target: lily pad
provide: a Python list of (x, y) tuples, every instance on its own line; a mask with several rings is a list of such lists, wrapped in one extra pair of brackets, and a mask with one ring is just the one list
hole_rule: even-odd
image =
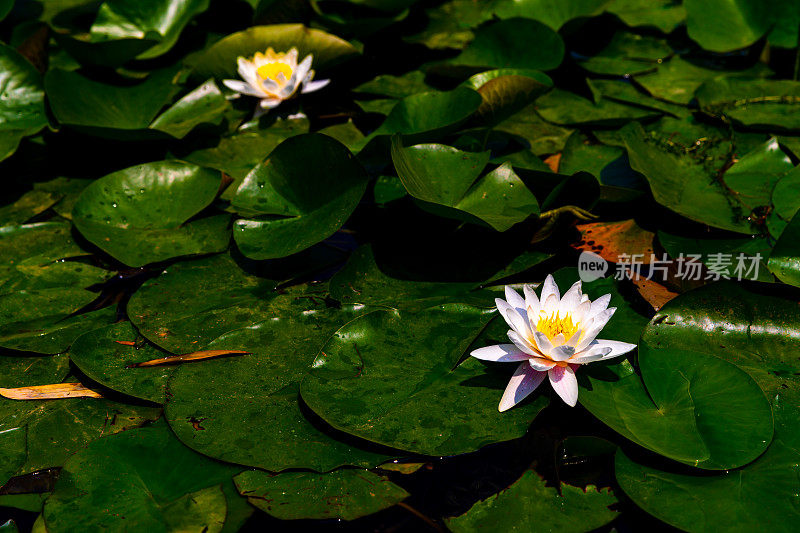
[(278, 51), (287, 51), (293, 47), (298, 48), (300, 58), (313, 53), (313, 65), (314, 69), (323, 71), (357, 55), (356, 49), (348, 42), (320, 30), (308, 28), (300, 24), (277, 24), (266, 26), (255, 26), (228, 36), (216, 42), (210, 47), (187, 61), (195, 76), (201, 79), (212, 77), (219, 79), (231, 78), (238, 79), (237, 68), (237, 60), (238, 56), (251, 57), (257, 52), (264, 52), (269, 46)]
[(525, 107), (538, 97), (552, 88), (552, 80), (546, 75), (538, 71), (526, 69), (498, 69), (474, 75), (465, 83), (480, 93), (484, 101), (475, 113), (480, 120), (488, 125), (496, 125)]
[[(367, 175), (346, 147), (331, 137), (318, 134), (306, 134), (288, 139), (275, 148), (265, 162), (257, 166), (242, 182), (233, 199), (234, 208), (251, 216), (256, 215), (267, 218), (237, 220), (234, 229), (234, 237), (239, 248), (246, 256), (256, 259), (267, 259), (283, 257), (299, 252), (329, 237), (341, 227), (356, 207), (366, 189)], [(308, 158), (309, 153), (315, 153), (315, 158)]]
[[(134, 364), (165, 357), (171, 355), (148, 344), (129, 322), (120, 322), (112, 325), (94, 330), (79, 337), (71, 346), (69, 352), (69, 359), (89, 378), (111, 389), (133, 397), (157, 403), (164, 403), (166, 396), (166, 383), (175, 366), (160, 366), (140, 368), (133, 368)], [(120, 344), (120, 342), (135, 343), (134, 345)]]
[(703, 111), (715, 117), (729, 120), (735, 124), (751, 128), (769, 131), (800, 131), (800, 121), (796, 118), (798, 106), (800, 102), (800, 82), (788, 80), (761, 80), (728, 78), (712, 79), (704, 84), (696, 91), (697, 100)]
[(73, 210), (73, 223), (87, 239), (120, 261), (130, 266), (138, 266), (185, 255), (220, 252), (226, 249), (230, 239), (228, 231), (229, 215), (219, 215), (188, 221), (208, 206), (217, 195), (221, 182), (220, 173), (178, 161), (162, 161), (135, 166), (112, 173), (94, 182), (83, 191)]
[(75, 523), (79, 522), (89, 529), (125, 529), (129, 523), (155, 531), (198, 531), (221, 532), (224, 524), (227, 510), (226, 497), (220, 484), (230, 484), (238, 468), (217, 463), (185, 447), (163, 426), (130, 431), (97, 441), (75, 455), (66, 462), (53, 492), (46, 502), (43, 513), (48, 532), (71, 531)]
[(60, 383), (67, 377), (70, 371), (69, 358), (66, 354), (58, 354), (50, 356), (18, 356), (3, 354), (0, 358), (0, 387), (5, 388), (29, 387)]
[[(579, 63), (583, 68), (596, 74), (622, 76), (644, 73), (658, 68), (661, 63), (672, 55), (672, 50), (664, 40), (625, 32), (616, 32), (610, 43), (597, 54)], [(617, 1), (613, 5), (621, 3)]]
[(537, 200), (513, 170), (510, 164), (504, 164), (479, 178), (489, 159), (489, 153), (465, 152), (449, 146), (437, 144), (426, 144), (403, 147), (400, 137), (393, 137), (391, 154), (399, 177), (408, 192), (417, 199), (465, 212), (485, 222), (498, 231), (506, 231), (514, 225), (540, 212)]
[(139, 55), (138, 59), (148, 59), (157, 57), (167, 52), (177, 41), (183, 29), (194, 17), (207, 9), (211, 0), (191, 0), (177, 3), (169, 0), (106, 0), (100, 8), (96, 18), (90, 30), (92, 43), (123, 39), (146, 39), (156, 41), (155, 45)]
[(97, 295), (82, 289), (61, 287), (43, 289), (21, 290), (0, 295), (0, 347), (24, 351), (53, 354), (65, 351), (75, 339), (84, 333), (114, 322), (116, 313), (114, 308), (107, 308), (97, 311), (74, 314), (95, 300)]
[(800, 249), (798, 249), (798, 241), (800, 238), (800, 216), (796, 214), (782, 233), (773, 250), (769, 258), (769, 268), (775, 275), (780, 280), (791, 285), (800, 286)]
[(686, 19), (686, 12), (683, 5), (672, 0), (613, 0), (605, 9), (620, 18), (627, 25), (633, 27), (654, 27), (664, 33), (670, 33)]
[[(556, 488), (546, 486), (545, 480), (534, 471), (528, 470), (511, 486), (499, 493), (475, 504), (465, 514), (445, 520), (448, 528), (455, 533), (496, 530), (501, 529), (507, 531), (555, 531), (567, 533), (581, 533), (602, 527), (616, 518), (619, 514), (608, 507), (618, 502), (609, 489), (599, 490), (593, 486), (588, 486), (585, 490), (562, 483)], [(535, 528), (530, 525), (536, 523)]]
[(489, 369), (472, 358), (456, 366), (466, 350), (491, 317), (486, 311), (467, 306), (444, 305), (415, 314), (392, 311), (372, 312), (345, 325), (323, 346), (310, 374), (301, 384), (301, 396), (310, 408), (335, 428), (368, 440), (410, 452), (428, 455), (453, 455), (475, 451), (488, 444), (522, 437), (533, 419), (547, 404), (546, 398), (538, 395), (504, 415), (497, 411), (497, 402), (510, 377), (507, 373)]
[(0, 160), (7, 158), (15, 152), (22, 138), (36, 133), (44, 127), (47, 123), (44, 104), (44, 92), (41, 75), (24, 57), (11, 47), (0, 43), (0, 70), (4, 73), (3, 85), (0, 91)]
[(594, 102), (571, 92), (558, 89), (554, 90), (537, 99), (535, 103), (537, 112), (546, 120), (562, 126), (585, 126), (618, 127), (634, 120), (640, 120), (656, 118), (662, 115), (660, 111), (627, 105), (602, 97), (598, 101)]
[(183, 97), (177, 102), (158, 116), (149, 127), (156, 130), (161, 131), (177, 138), (183, 138), (197, 125), (205, 123), (218, 124), (222, 121), (224, 112), (229, 105), (213, 80), (209, 80)]
[(772, 21), (770, 15), (770, 10), (763, 9), (763, 5), (756, 1), (750, 0), (685, 0), (684, 4), (687, 15), (686, 25), (689, 36), (704, 48), (716, 52), (728, 52), (749, 46), (761, 38), (770, 28)]
[(14, 291), (53, 288), (59, 287), (86, 288), (105, 281), (112, 273), (80, 259), (88, 255), (73, 239), (70, 225), (58, 222), (44, 222), (35, 224), (0, 227), (0, 255), (3, 259), (0, 263), (0, 294)]
[(324, 474), (305, 472), (289, 472), (276, 475), (260, 471), (247, 471), (236, 476), (234, 480), (238, 489), (253, 505), (274, 517), (283, 520), (310, 519), (333, 519), (352, 520), (392, 506), (408, 497), (407, 492), (387, 479), (366, 470), (352, 469), (341, 469)]
[(180, 263), (167, 269), (158, 277), (145, 283), (132, 297), (128, 305), (128, 314), (134, 326), (151, 342), (173, 353), (188, 353), (196, 350), (224, 334), (269, 318), (270, 301), (275, 295), (273, 291), (278, 282), (245, 273), (229, 256), (220, 255)]
[(329, 437), (306, 418), (298, 402), (299, 385), (321, 347), (337, 328), (365, 312), (362, 306), (344, 306), (340, 309), (329, 308), (321, 301), (292, 294), (275, 297), (265, 314), (269, 319), (225, 334), (205, 347), (209, 349), (245, 350), (246, 355), (183, 365), (175, 373), (169, 384), (170, 396), (166, 407), (167, 417), (174, 432), (185, 444), (206, 455), (226, 461), (273, 471), (298, 468), (328, 471), (344, 465), (376, 466), (391, 457)]

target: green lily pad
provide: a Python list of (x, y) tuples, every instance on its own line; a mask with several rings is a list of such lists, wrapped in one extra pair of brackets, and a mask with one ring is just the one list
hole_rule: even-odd
[(654, 27), (664, 33), (670, 33), (686, 19), (686, 12), (683, 5), (672, 0), (613, 0), (605, 9), (618, 17), (627, 25), (633, 27)]
[(228, 256), (220, 255), (178, 263), (170, 267), (158, 277), (145, 283), (132, 297), (128, 305), (128, 316), (135, 327), (151, 342), (173, 353), (188, 353), (197, 350), (224, 334), (269, 318), (269, 310), (277, 282), (247, 274)]
[(764, 80), (725, 78), (718, 78), (706, 82), (696, 92), (697, 100), (703, 111), (715, 117), (722, 118), (745, 127), (770, 131), (800, 131), (800, 120), (796, 119), (798, 106), (800, 102), (800, 82), (788, 80)]
[(0, 227), (0, 255), (3, 259), (0, 263), (0, 294), (14, 291), (66, 287), (86, 288), (102, 282), (111, 276), (110, 272), (79, 260), (88, 254), (73, 240), (70, 225), (58, 222), (44, 222), (30, 225)]
[(253, 505), (274, 517), (283, 520), (310, 519), (332, 519), (353, 520), (395, 505), (409, 496), (407, 492), (387, 479), (366, 470), (352, 469), (341, 469), (324, 474), (305, 472), (289, 472), (275, 475), (260, 471), (249, 471), (241, 473), (234, 478), (237, 488)]
[(431, 87), (424, 82), (425, 74), (420, 71), (412, 71), (402, 76), (395, 76), (386, 74), (378, 76), (373, 79), (354, 88), (353, 92), (398, 99), (418, 93), (431, 91)]
[(62, 196), (56, 193), (35, 189), (25, 193), (12, 203), (0, 207), (0, 227), (16, 224), (23, 224), (27, 221), (43, 213), (58, 203)]
[(45, 504), (43, 513), (48, 532), (72, 531), (75, 523), (81, 523), (86, 528), (100, 530), (123, 529), (131, 524), (153, 531), (197, 531), (222, 532), (227, 510), (226, 496), (220, 484), (228, 484), (239, 468), (214, 462), (186, 448), (162, 426), (130, 431), (94, 442), (66, 462), (53, 492)]
[(445, 520), (448, 527), (454, 533), (497, 530), (501, 529), (507, 531), (555, 531), (567, 533), (581, 533), (599, 528), (614, 520), (620, 514), (608, 508), (617, 501), (609, 489), (599, 490), (589, 485), (585, 490), (562, 483), (556, 488), (546, 486), (545, 480), (534, 471), (528, 470), (511, 486), (499, 493), (475, 504), (465, 514)]
[(797, 465), (800, 461), (797, 450), (800, 440), (797, 405), (800, 394), (797, 378), (797, 361), (793, 355), (791, 339), (798, 327), (795, 300), (760, 290), (764, 285), (743, 285), (721, 281), (681, 295), (666, 305), (645, 332), (643, 338), (653, 345), (658, 355), (678, 349), (691, 349), (731, 362), (749, 373), (758, 383), (770, 399), (775, 417), (775, 439), (763, 455), (745, 467), (714, 477), (664, 471), (637, 463), (622, 454), (617, 455), (616, 474), (621, 487), (642, 508), (670, 524), (692, 532), (716, 531), (720, 528), (739, 529), (766, 528), (772, 531), (791, 531), (794, 518), (800, 516), (795, 503), (797, 488)]
[(796, 213), (792, 220), (783, 232), (775, 245), (769, 258), (768, 266), (778, 279), (791, 285), (800, 286), (800, 249), (798, 249), (798, 241), (800, 238), (800, 217)]
[[(166, 398), (166, 383), (175, 366), (161, 366), (138, 368), (133, 368), (132, 365), (171, 355), (154, 347), (146, 342), (129, 322), (119, 322), (112, 325), (94, 330), (76, 339), (69, 351), (69, 359), (88, 377), (104, 386), (127, 395), (156, 403), (163, 404)], [(135, 342), (134, 346), (120, 344), (116, 341)]]
[(177, 41), (183, 29), (194, 17), (207, 9), (211, 0), (191, 0), (183, 2), (175, 2), (168, 0), (106, 0), (102, 5), (90, 30), (92, 43), (125, 39), (146, 39), (156, 41), (155, 45), (137, 56), (140, 59), (155, 58), (169, 51)]
[(36, 133), (44, 127), (47, 123), (44, 104), (44, 92), (41, 75), (24, 57), (11, 47), (0, 43), (0, 69), (4, 74), (4, 82), (0, 94), (0, 160), (7, 158), (15, 152), (22, 138)]
[[(659, 242), (673, 259), (678, 259), (683, 255), (684, 259), (689, 261), (691, 256), (695, 256), (695, 260), (704, 264), (708, 270), (709, 279), (717, 278), (716, 274), (727, 278), (764, 281), (774, 281), (765, 264), (772, 248), (766, 238), (753, 238), (749, 237), (730, 239), (701, 239), (672, 235), (659, 230), (658, 235)], [(687, 275), (690, 269), (687, 265), (686, 269)], [(699, 272), (697, 276), (703, 275)]]
[(687, 16), (686, 24), (689, 36), (705, 49), (716, 52), (728, 52), (750, 46), (761, 38), (770, 28), (772, 21), (770, 15), (770, 10), (765, 10), (759, 2), (751, 0), (685, 0), (684, 4)]
[(585, 135), (579, 132), (575, 132), (569, 137), (563, 150), (558, 169), (561, 174), (571, 175), (581, 171), (590, 173), (597, 178), (600, 178), (605, 168), (620, 157), (624, 152), (621, 148), (600, 143), (594, 143)]
[(496, 125), (525, 107), (538, 97), (552, 88), (552, 80), (546, 75), (536, 70), (522, 69), (498, 69), (477, 74), (471, 77), (465, 84), (480, 92), (483, 102), (476, 112), (476, 116), (487, 125)]
[[(610, 43), (597, 54), (590, 57), (579, 63), (583, 68), (596, 74), (619, 76), (631, 75), (644, 73), (656, 69), (664, 60), (672, 55), (672, 50), (664, 40), (625, 32), (616, 32)], [(612, 5), (620, 4), (617, 0)]]
[(653, 350), (645, 341), (639, 344), (639, 365), (642, 379), (624, 364), (598, 369), (588, 369), (588, 386), (580, 395), (580, 403), (602, 421), (627, 438), (655, 452), (677, 461), (703, 469), (723, 470), (747, 464), (763, 453), (772, 440), (773, 426), (770, 406), (761, 389), (746, 373), (729, 363), (705, 354), (683, 349), (664, 351)]
[(62, 466), (69, 457), (97, 439), (140, 426), (146, 422), (154, 420), (160, 415), (160, 409), (127, 405), (102, 399), (88, 398), (35, 401), (22, 401), (0, 398), (0, 455), (0, 482), (4, 484), (12, 476), (26, 474), (47, 468)]
[(480, 177), (483, 170), (489, 159), (489, 153), (465, 152), (449, 146), (437, 144), (425, 144), (407, 147), (403, 147), (400, 137), (393, 137), (391, 150), (392, 158), (399, 177), (408, 192), (417, 199), (467, 213), (485, 222), (498, 231), (506, 231), (514, 225), (540, 212), (537, 200), (507, 163)]
[[(235, 221), (234, 238), (243, 255), (255, 259), (267, 259), (283, 257), (299, 252), (327, 238), (337, 231), (349, 217), (362, 197), (367, 185), (366, 173), (347, 148), (333, 138), (318, 134), (307, 134), (287, 139), (274, 149), (265, 162), (257, 166), (241, 183), (233, 199), (233, 207), (249, 215), (268, 216), (272, 218), (242, 219)], [(315, 154), (314, 159), (307, 156), (311, 153)]]
[[(726, 147), (710, 139), (693, 146), (682, 145), (670, 140), (666, 141), (656, 133), (648, 135), (639, 124), (631, 124), (622, 129), (621, 134), (626, 146), (631, 167), (645, 175), (657, 202), (689, 218), (711, 226), (739, 233), (756, 233), (749, 217), (751, 211), (739, 196), (731, 194), (716, 177), (720, 166), (725, 163), (727, 155), (722, 151)], [(723, 161), (719, 164), (718, 157)]]
[[(561, 63), (564, 53), (564, 43), (556, 32), (541, 22), (525, 18), (511, 18), (482, 27), (475, 32), (475, 38), (460, 55), (450, 61), (450, 64), (499, 69), (504, 68), (512, 68), (546, 70), (554, 69)], [(535, 47), (530, 46), (530, 42), (537, 42)]]
[(185, 255), (220, 252), (227, 248), (230, 238), (228, 231), (229, 215), (219, 215), (188, 221), (208, 206), (217, 195), (222, 180), (218, 172), (177, 161), (162, 161), (135, 166), (112, 173), (94, 182), (83, 191), (73, 210), (73, 221), (78, 229), (88, 240), (128, 266), (139, 266)]
[(524, 141), (530, 145), (530, 151), (535, 155), (539, 156), (557, 153), (563, 150), (567, 139), (573, 130), (553, 124), (543, 119), (536, 110), (538, 104), (534, 102), (497, 125), (494, 129), (521, 137)]
[(467, 87), (459, 87), (452, 91), (444, 92), (429, 92), (415, 94), (402, 99), (394, 106), (384, 122), (368, 139), (380, 135), (390, 135), (394, 134), (415, 135), (411, 140), (419, 138), (421, 133), (432, 137), (442, 135), (453, 130), (469, 118), (482, 104), (482, 97), (474, 90)]
[(3, 354), (0, 358), (0, 387), (6, 388), (29, 387), (60, 383), (67, 377), (70, 371), (69, 358), (66, 354), (58, 354), (50, 356), (17, 356)]
[(547, 404), (547, 398), (538, 395), (505, 414), (497, 412), (497, 404), (510, 376), (507, 372), (489, 369), (472, 358), (456, 366), (466, 350), (491, 317), (485, 310), (459, 305), (442, 305), (416, 314), (391, 311), (372, 312), (345, 325), (323, 346), (310, 374), (301, 384), (301, 396), (310, 408), (335, 428), (368, 440), (410, 452), (428, 455), (453, 455), (475, 451), (488, 444), (522, 437), (533, 419)]
[(166, 407), (167, 417), (174, 432), (185, 444), (206, 455), (226, 461), (273, 471), (298, 468), (328, 471), (344, 465), (376, 466), (391, 457), (333, 439), (315, 427), (304, 415), (298, 403), (298, 394), (300, 382), (323, 344), (340, 326), (364, 313), (363, 306), (343, 306), (340, 310), (328, 308), (323, 302), (292, 294), (275, 297), (265, 314), (269, 319), (225, 334), (206, 346), (207, 349), (245, 350), (246, 355), (183, 365), (176, 371), (169, 384), (170, 395)]
[(228, 108), (228, 104), (221, 92), (213, 80), (209, 80), (190, 92), (158, 116), (149, 127), (168, 134), (176, 138), (183, 138), (197, 125), (207, 123), (219, 125), (223, 118), (224, 111)]
[(800, 170), (796, 168), (776, 182), (771, 195), (771, 201), (772, 209), (770, 209), (766, 221), (769, 232), (774, 238), (779, 238), (800, 207)]
[(213, 77), (219, 79), (229, 78), (238, 79), (237, 60), (238, 56), (251, 57), (257, 52), (264, 52), (270, 46), (277, 52), (286, 51), (293, 47), (298, 48), (300, 58), (313, 53), (313, 69), (323, 71), (357, 55), (356, 49), (348, 42), (320, 30), (308, 28), (300, 24), (277, 24), (266, 26), (255, 26), (228, 36), (218, 41), (210, 47), (187, 61), (188, 65), (193, 68), (193, 74), (202, 79)]
[(44, 85), (53, 114), (60, 123), (74, 127), (91, 134), (104, 136), (111, 135), (118, 136), (123, 135), (113, 130), (133, 132), (145, 131), (163, 106), (167, 104), (175, 93), (178, 87), (171, 83), (175, 73), (175, 69), (167, 68), (152, 73), (146, 80), (131, 86), (116, 86), (91, 80), (75, 72), (58, 69), (49, 69), (44, 80)]
[(546, 120), (562, 126), (587, 126), (618, 127), (631, 121), (656, 118), (661, 115), (660, 111), (627, 105), (602, 97), (598, 101), (594, 102), (570, 92), (559, 89), (555, 89), (536, 100), (535, 104), (537, 112)]
[(65, 351), (75, 339), (84, 333), (114, 322), (116, 313), (114, 308), (107, 308), (96, 311), (75, 315), (73, 314), (94, 301), (97, 295), (86, 290), (64, 287), (43, 289), (21, 290), (0, 295), (0, 347), (24, 351), (53, 354)]

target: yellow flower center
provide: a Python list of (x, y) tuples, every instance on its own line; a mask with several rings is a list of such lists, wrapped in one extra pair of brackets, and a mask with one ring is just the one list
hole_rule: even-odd
[(565, 339), (570, 339), (579, 329), (578, 324), (574, 323), (570, 314), (568, 313), (562, 318), (558, 313), (554, 313), (549, 316), (545, 316), (539, 319), (535, 329), (544, 334), (550, 339), (560, 334), (564, 335)]
[(264, 80), (269, 79), (278, 82), (278, 74), (283, 74), (285, 82), (287, 80), (291, 77), (293, 71), (291, 66), (285, 63), (279, 62), (275, 62), (273, 63), (268, 63), (261, 66), (257, 69), (257, 73), (260, 78)]

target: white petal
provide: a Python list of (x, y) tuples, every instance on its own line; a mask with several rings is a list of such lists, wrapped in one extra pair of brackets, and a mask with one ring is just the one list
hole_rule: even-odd
[(542, 311), (545, 316), (550, 316), (558, 311), (560, 301), (558, 295), (552, 293), (547, 299), (542, 301)]
[(237, 58), (238, 72), (244, 81), (252, 86), (257, 87), (259, 86), (259, 78), (256, 71), (257, 70), (256, 66), (253, 62), (249, 61), (242, 57)]
[(576, 364), (584, 364), (602, 359), (611, 352), (611, 347), (601, 346), (596, 344), (592, 344), (585, 350), (576, 355), (569, 360), (569, 363)]
[(529, 359), (530, 355), (521, 351), (513, 344), (501, 344), (499, 345), (489, 346), (477, 349), (471, 352), (471, 356), (481, 360), (500, 362), (506, 362), (521, 361)]
[(582, 334), (582, 330), (578, 329), (573, 335), (573, 336), (566, 340), (564, 344), (568, 346), (575, 347), (581, 338)]
[(324, 79), (326, 80), (321, 80), (306, 82), (303, 85), (302, 93), (308, 93), (316, 91), (325, 87), (330, 83), (330, 79)]
[(561, 345), (565, 344), (566, 340), (565, 335), (564, 337), (563, 333), (560, 333), (555, 336), (550, 339), (549, 339), (553, 347), (561, 346)]
[(525, 301), (514, 289), (509, 286), (505, 286), (505, 294), (507, 303), (512, 306), (518, 310), (525, 310), (527, 306), (526, 307)]
[(532, 357), (527, 361), (534, 370), (542, 371), (546, 371), (554, 367), (556, 363), (548, 359), (543, 358), (539, 357)]
[(293, 72), (293, 76), (296, 80), (300, 81), (304, 80), (309, 71), (310, 71), (313, 59), (313, 55), (309, 54), (303, 59), (301, 63), (297, 65)]
[(279, 98), (263, 98), (260, 102), (260, 106), (264, 109), (269, 109), (274, 108), (281, 104), (282, 100)]
[(521, 336), (514, 330), (509, 330), (507, 333), (508, 337), (512, 342), (519, 350), (532, 356), (537, 356), (539, 355), (535, 349), (526, 339)]
[(549, 380), (554, 390), (564, 401), (568, 406), (576, 406), (578, 395), (578, 386), (576, 377), (573, 369), (568, 366), (557, 366), (548, 371)]
[(533, 287), (530, 285), (523, 285), (523, 292), (525, 296), (526, 310), (527, 308), (530, 318), (538, 314), (541, 306), (539, 299), (535, 293)]
[(575, 349), (570, 346), (563, 345), (554, 347), (551, 351), (550, 355), (554, 361), (565, 361), (570, 359), (575, 353)]
[(610, 308), (603, 311), (596, 316), (592, 318), (590, 322), (586, 324), (587, 329), (586, 333), (576, 347), (576, 351), (579, 352), (583, 351), (593, 341), (608, 322), (615, 312), (617, 308)]
[(543, 286), (540, 298), (540, 300), (543, 304), (547, 302), (551, 295), (555, 295), (557, 302), (560, 298), (560, 295), (558, 287), (556, 284), (552, 275), (548, 275), (545, 280)]
[(572, 315), (573, 322), (577, 324), (583, 322), (589, 311), (591, 307), (591, 302), (587, 300), (583, 300), (577, 307)]
[(518, 366), (505, 391), (498, 407), (500, 412), (506, 411), (520, 402), (537, 388), (543, 380), (545, 376), (545, 372), (540, 372), (533, 369), (527, 362), (523, 362)]
[(232, 90), (245, 95), (259, 97), (263, 97), (264, 93), (253, 87), (247, 83), (239, 80), (226, 79), (222, 80), (224, 85)]
[(296, 66), (297, 62), (298, 54), (298, 50), (296, 47), (292, 47), (287, 53), (285, 58), (288, 64), (289, 63), (292, 67)]
[(560, 316), (564, 317), (567, 313), (571, 313), (575, 312), (580, 304), (581, 295), (581, 290), (580, 281), (574, 284), (564, 295), (560, 300), (558, 309)]
[(549, 355), (553, 348), (552, 344), (545, 334), (537, 331), (533, 335), (535, 341), (537, 345), (538, 350), (543, 354), (549, 356)]
[(525, 338), (529, 338), (532, 332), (525, 312), (521, 315), (516, 309), (505, 301), (499, 298), (498, 297), (495, 301), (498, 310), (509, 326)]
[(610, 349), (602, 358), (604, 360), (614, 358), (626, 354), (636, 348), (635, 344), (628, 343), (620, 341), (597, 339), (592, 346), (596, 346), (602, 349)]
[(583, 319), (587, 320), (590, 319), (597, 315), (601, 312), (607, 309), (611, 299), (611, 295), (607, 294), (600, 297), (592, 302), (590, 309)]

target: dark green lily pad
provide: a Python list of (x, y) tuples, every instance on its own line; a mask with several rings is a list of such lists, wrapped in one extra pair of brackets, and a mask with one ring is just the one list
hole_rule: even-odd
[(328, 471), (344, 465), (375, 466), (387, 460), (388, 456), (335, 440), (318, 429), (306, 419), (298, 403), (299, 385), (323, 344), (340, 326), (366, 312), (363, 305), (343, 306), (339, 309), (327, 308), (322, 301), (306, 298), (299, 294), (277, 296), (265, 314), (271, 318), (223, 335), (208, 345), (207, 349), (239, 350), (248, 351), (246, 355), (182, 365), (170, 381), (166, 416), (177, 436), (187, 445), (204, 454), (226, 461), (273, 471), (298, 468)]
[(766, 238), (749, 237), (730, 239), (701, 239), (678, 236), (659, 231), (658, 236), (659, 242), (673, 259), (679, 259), (683, 253), (684, 259), (688, 261), (691, 256), (696, 256), (696, 261), (703, 263), (709, 270), (709, 279), (717, 278), (716, 274), (726, 277), (741, 280), (773, 281), (766, 264), (772, 248)]
[(84, 333), (113, 322), (117, 313), (113, 307), (76, 315), (75, 313), (95, 300), (97, 295), (86, 290), (65, 287), (14, 291), (0, 295), (0, 347), (49, 354), (64, 352), (76, 338)]
[(228, 231), (229, 215), (221, 215), (189, 220), (208, 206), (217, 195), (221, 181), (220, 173), (178, 161), (162, 161), (135, 166), (112, 173), (94, 182), (83, 191), (73, 210), (73, 222), (87, 239), (120, 261), (130, 266), (139, 266), (185, 255), (220, 252), (227, 248), (230, 238)]
[[(94, 330), (79, 337), (70, 347), (69, 358), (86, 376), (104, 386), (127, 395), (156, 403), (164, 403), (166, 396), (166, 383), (175, 366), (160, 366), (140, 368), (131, 368), (135, 364), (161, 358), (171, 355), (154, 347), (145, 341), (129, 322), (120, 322), (112, 325)], [(120, 344), (116, 341), (135, 342), (135, 346)]]
[(69, 358), (66, 354), (58, 354), (50, 356), (18, 356), (3, 354), (0, 358), (0, 387), (6, 388), (29, 387), (60, 383), (66, 378), (70, 371)]
[(686, 12), (682, 4), (674, 2), (674, 0), (615, 0), (605, 7), (607, 11), (619, 17), (627, 25), (633, 27), (654, 27), (664, 33), (670, 33), (686, 19)]
[(400, 137), (393, 137), (391, 150), (392, 158), (399, 177), (409, 194), (418, 199), (467, 213), (485, 222), (498, 231), (505, 231), (515, 224), (540, 213), (539, 205), (535, 197), (516, 174), (509, 164), (504, 164), (479, 178), (489, 160), (489, 153), (465, 152), (449, 146), (437, 144), (425, 144), (407, 147), (403, 147)]
[(796, 119), (800, 96), (800, 82), (788, 80), (764, 80), (725, 78), (717, 78), (704, 83), (696, 92), (697, 100), (703, 111), (715, 117), (725, 119), (742, 126), (769, 131), (800, 131), (800, 120)]
[(334, 519), (351, 520), (374, 513), (392, 506), (408, 497), (407, 492), (387, 479), (366, 470), (352, 469), (342, 469), (324, 474), (305, 472), (289, 472), (275, 475), (260, 471), (247, 471), (236, 476), (234, 480), (239, 491), (243, 496), (247, 496), (250, 503), (267, 513), (281, 520), (312, 519)]
[(546, 75), (536, 70), (524, 69), (498, 69), (477, 74), (471, 77), (465, 84), (480, 92), (483, 102), (476, 112), (477, 117), (487, 125), (496, 125), (525, 107), (538, 97), (552, 88), (553, 84), (551, 79)]
[(269, 310), (277, 282), (247, 274), (228, 256), (221, 255), (184, 262), (171, 266), (158, 277), (145, 283), (132, 297), (128, 305), (128, 315), (134, 326), (153, 343), (173, 353), (188, 353), (199, 349), (221, 335), (269, 318)]
[(12, 476), (26, 474), (47, 468), (62, 466), (68, 458), (91, 442), (106, 436), (140, 426), (146, 422), (154, 420), (160, 415), (160, 409), (127, 405), (102, 399), (86, 398), (38, 401), (23, 401), (0, 398), (0, 483), (4, 484)]
[(757, 1), (749, 0), (686, 0), (684, 4), (687, 16), (686, 23), (689, 36), (705, 49), (716, 52), (728, 52), (747, 47), (759, 40), (770, 28), (772, 21), (769, 13), (774, 9), (766, 10)]
[(497, 412), (497, 404), (511, 373), (488, 368), (472, 358), (456, 367), (457, 363), (491, 316), (483, 310), (461, 305), (442, 305), (416, 314), (391, 311), (375, 311), (355, 320), (343, 327), (325, 344), (301, 387), (301, 396), (310, 408), (335, 428), (374, 442), (411, 452), (429, 455), (450, 455), (472, 452), (488, 444), (522, 437), (533, 419), (547, 404), (546, 397), (536, 396), (506, 414)]
[(79, 247), (72, 237), (71, 225), (58, 222), (45, 222), (19, 226), (6, 226), (0, 228), (0, 255), (3, 259), (0, 263), (0, 294), (15, 291), (61, 287), (86, 288), (105, 281), (112, 273), (81, 260), (87, 253)]
[[(591, 72), (604, 75), (623, 76), (644, 73), (657, 69), (662, 62), (672, 54), (672, 50), (664, 40), (625, 32), (616, 32), (610, 43), (597, 54), (579, 63), (582, 67)], [(617, 0), (614, 4), (620, 4)]]
[(123, 529), (131, 524), (154, 531), (197, 531), (222, 532), (227, 510), (226, 496), (220, 484), (228, 484), (239, 469), (230, 465), (220, 464), (192, 451), (184, 446), (163, 426), (130, 431), (94, 442), (66, 462), (53, 492), (45, 504), (43, 513), (48, 531), (55, 533), (62, 531), (72, 531), (74, 524), (79, 522), (89, 529)]
[(770, 270), (774, 273), (777, 278), (786, 283), (796, 286), (800, 286), (800, 248), (798, 248), (798, 242), (800, 239), (800, 217), (796, 214), (781, 235), (770, 255), (768, 265)]
[(499, 493), (475, 504), (465, 514), (445, 520), (448, 528), (455, 533), (481, 531), (491, 531), (501, 529), (507, 531), (555, 531), (567, 533), (581, 533), (602, 527), (616, 518), (619, 514), (608, 507), (618, 501), (609, 489), (599, 490), (590, 485), (585, 490), (565, 484), (560, 484), (558, 489), (546, 486), (545, 480), (534, 471), (528, 470), (511, 486)]
[(15, 152), (20, 141), (23, 137), (34, 134), (43, 128), (47, 123), (44, 104), (44, 92), (41, 75), (24, 57), (11, 47), (0, 43), (0, 69), (4, 74), (4, 82), (0, 94), (0, 160), (5, 159)]
[(197, 125), (205, 123), (218, 124), (222, 121), (224, 112), (229, 105), (213, 80), (209, 80), (183, 97), (177, 102), (158, 116), (149, 127), (163, 132), (177, 138), (183, 138)]
[(546, 120), (562, 126), (597, 126), (606, 127), (623, 125), (633, 120), (652, 119), (661, 115), (660, 111), (627, 105), (602, 97), (598, 101), (594, 102), (567, 91), (555, 89), (537, 99), (535, 104), (537, 112)]
[(90, 30), (92, 42), (102, 42), (123, 39), (146, 39), (156, 41), (155, 45), (139, 55), (138, 59), (147, 59), (157, 57), (169, 51), (177, 41), (183, 29), (194, 17), (207, 9), (211, 0), (191, 0), (179, 3), (162, 0), (106, 0), (102, 5)]
[[(329, 237), (341, 227), (356, 207), (366, 189), (367, 175), (346, 147), (331, 137), (318, 134), (306, 134), (287, 139), (272, 151), (267, 160), (255, 168), (242, 182), (233, 199), (233, 207), (249, 216), (258, 215), (263, 218), (236, 220), (234, 228), (234, 238), (242, 254), (255, 259), (267, 259), (283, 257), (299, 252)], [(315, 153), (314, 158), (307, 157), (309, 153)]]

